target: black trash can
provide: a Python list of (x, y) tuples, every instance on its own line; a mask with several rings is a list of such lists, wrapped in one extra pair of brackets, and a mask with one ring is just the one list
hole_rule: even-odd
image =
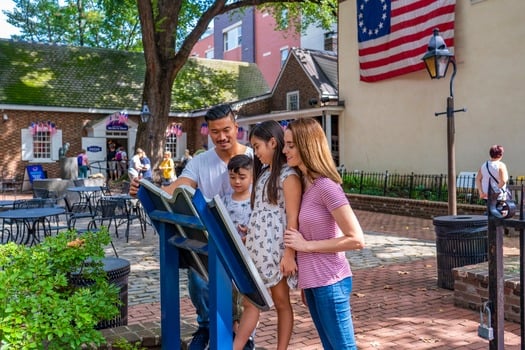
[(480, 263), (488, 260), (488, 236), (487, 217), (479, 215), (453, 215), (449, 216), (442, 216), (433, 218), (433, 223), (435, 228), (438, 281), (438, 287), (454, 290), (454, 283), (452, 269), (458, 267)]
[[(105, 320), (101, 321), (96, 325), (95, 329), (103, 329), (121, 326), (128, 324), (128, 278), (130, 271), (130, 261), (120, 258), (109, 257), (102, 259), (104, 271), (105, 271), (109, 282), (119, 287), (119, 296), (121, 303), (120, 308), (120, 314), (111, 320)], [(77, 286), (86, 286), (92, 283), (80, 274), (73, 274), (70, 278), (70, 282)]]

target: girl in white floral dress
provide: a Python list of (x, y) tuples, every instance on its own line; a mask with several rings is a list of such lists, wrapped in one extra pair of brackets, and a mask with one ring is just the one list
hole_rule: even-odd
[[(293, 327), (293, 313), (289, 296), (289, 287), (296, 288), (296, 274), (297, 268), (294, 251), (284, 246), (284, 231), (288, 228), (298, 228), (298, 215), (302, 194), (301, 181), (296, 171), (286, 165), (286, 158), (283, 153), (284, 143), (284, 133), (280, 124), (274, 121), (265, 121), (255, 126), (250, 133), (250, 141), (256, 156), (254, 160), (254, 186), (252, 192), (252, 211), (246, 239), (246, 247), (264, 283), (270, 290), (277, 313), (278, 342), (277, 349), (281, 350), (288, 349)], [(250, 335), (256, 327), (259, 319), (259, 309), (245, 299), (244, 308), (239, 327), (234, 340), (234, 350), (242, 350)]]

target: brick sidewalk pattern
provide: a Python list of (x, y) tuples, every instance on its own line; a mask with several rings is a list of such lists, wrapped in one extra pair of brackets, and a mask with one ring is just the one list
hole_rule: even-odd
[[(467, 350), (488, 349), (488, 342), (478, 337), (479, 312), (453, 306), (453, 291), (437, 287), (434, 227), (431, 220), (360, 211), (355, 211), (365, 232), (366, 249), (346, 253), (354, 273), (351, 301), (356, 338), (359, 350), (398, 349), (463, 349)], [(160, 324), (160, 298), (158, 237), (151, 226), (147, 226), (146, 239), (142, 239), (138, 223), (133, 223), (128, 244), (123, 236), (113, 239), (120, 257), (130, 261), (131, 267), (128, 284), (128, 322), (130, 331), (139, 330)], [(322, 349), (318, 336), (307, 309), (302, 303), (298, 291), (293, 291), (291, 295), (295, 316), (294, 330), (289, 348), (305, 350)], [(275, 309), (262, 313), (256, 336), (256, 349), (276, 349), (276, 316)], [(187, 295), (185, 274), (181, 273), (180, 287), (181, 301), (181, 331), (187, 339), (196, 326), (194, 309)], [(505, 322), (505, 350), (520, 349), (520, 324)], [(106, 247), (108, 257), (114, 255), (111, 247)]]
[[(454, 306), (452, 291), (437, 287), (434, 228), (431, 220), (360, 211), (355, 211), (366, 233), (366, 250), (346, 253), (354, 271), (352, 303), (355, 332), (359, 350), (393, 349), (488, 349), (488, 342), (478, 337), (479, 313)], [(116, 239), (117, 248), (121, 256), (132, 261), (129, 297), (129, 324), (155, 321), (160, 322), (158, 251), (158, 237), (149, 226), (146, 239), (142, 240), (139, 233), (134, 234), (127, 245), (123, 239)], [(318, 336), (307, 309), (302, 303), (298, 291), (293, 291), (291, 297), (295, 314), (294, 330), (289, 349), (322, 349)], [(274, 349), (276, 345), (276, 314), (274, 310), (262, 313), (256, 337), (256, 349)], [(195, 314), (185, 288), (185, 276), (181, 276), (181, 304), (182, 326), (188, 337), (195, 326)], [(505, 349), (520, 349), (520, 324), (505, 322)]]

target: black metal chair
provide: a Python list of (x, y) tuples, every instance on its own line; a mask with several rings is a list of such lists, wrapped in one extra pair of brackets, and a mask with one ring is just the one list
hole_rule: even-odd
[[(115, 234), (118, 239), (118, 226), (120, 226), (122, 222), (121, 220), (125, 217), (125, 210), (121, 207), (119, 202), (106, 197), (100, 197), (97, 202), (93, 213), (94, 215), (88, 227), (88, 230), (94, 230), (101, 226), (106, 226), (110, 232), (111, 230), (111, 226), (113, 222), (115, 230)], [(118, 257), (118, 254), (112, 240), (111, 241), (111, 245), (116, 256)]]
[[(91, 223), (95, 215), (92, 211), (90, 206), (88, 202), (86, 201), (71, 202), (71, 201), (66, 195), (63, 199), (65, 203), (67, 222), (67, 227), (70, 229), (74, 229), (80, 231), (87, 229)], [(85, 227), (78, 227), (79, 221), (85, 222)], [(86, 220), (81, 221), (85, 218)]]
[(48, 189), (38, 188), (33, 188), (33, 198), (49, 198), (50, 194), (50, 192)]
[(102, 197), (103, 196), (111, 196), (112, 194), (110, 187), (106, 185), (102, 186), (100, 186), (101, 190)]
[(8, 174), (3, 174), (0, 180), (0, 192), (5, 196), (6, 193), (10, 193), (16, 198), (17, 194), (22, 192), (23, 176), (19, 174), (15, 176)]
[(97, 202), (95, 209), (94, 215), (94, 219), (98, 224), (103, 225), (107, 222), (108, 229), (110, 229), (113, 222), (115, 234), (118, 239), (119, 236), (118, 231), (118, 227), (124, 223), (127, 218), (127, 214), (125, 204), (121, 201), (108, 197), (101, 197)]

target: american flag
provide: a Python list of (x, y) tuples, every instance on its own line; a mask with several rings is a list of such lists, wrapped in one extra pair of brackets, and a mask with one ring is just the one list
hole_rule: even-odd
[(453, 45), (455, 9), (455, 0), (357, 0), (357, 22), (360, 75), (361, 80), (367, 82), (373, 82), (398, 76), (425, 68), (421, 59), (426, 50), (434, 28), (438, 28), (447, 45), (451, 50)]

